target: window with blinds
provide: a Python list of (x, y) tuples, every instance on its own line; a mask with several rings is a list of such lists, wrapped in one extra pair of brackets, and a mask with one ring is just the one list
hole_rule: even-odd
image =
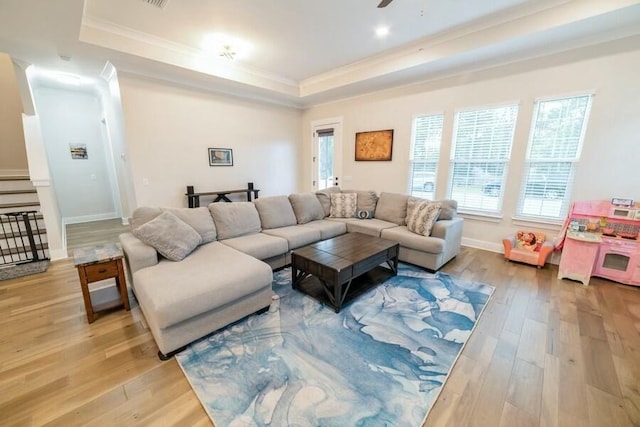
[(573, 97), (543, 100), (538, 100), (535, 107), (517, 210), (518, 216), (542, 219), (560, 220), (566, 216), (571, 199), (570, 194), (572, 188), (575, 168), (580, 159), (583, 141), (592, 100), (592, 95), (582, 95)]
[(444, 117), (443, 113), (437, 115), (423, 116), (415, 117), (413, 121), (412, 138), (412, 148), (411, 152), (409, 182), (410, 194), (414, 196), (433, 200), (435, 196), (437, 166), (439, 159)]
[(481, 213), (498, 213), (502, 206), (504, 184), (506, 180), (507, 165), (510, 158), (518, 110), (518, 104), (504, 106), (456, 112), (455, 119), (453, 142), (451, 157), (451, 167), (449, 187), (449, 197), (458, 201), (459, 210), (475, 211)]

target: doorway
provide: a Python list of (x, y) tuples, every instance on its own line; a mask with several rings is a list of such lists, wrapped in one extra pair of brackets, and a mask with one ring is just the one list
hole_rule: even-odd
[(334, 186), (339, 186), (342, 169), (342, 118), (335, 118), (316, 121), (312, 122), (312, 140), (313, 144), (312, 157), (312, 187), (313, 191), (319, 191)]

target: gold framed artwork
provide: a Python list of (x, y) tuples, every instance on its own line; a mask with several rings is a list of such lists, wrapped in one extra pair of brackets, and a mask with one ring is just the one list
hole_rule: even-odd
[(356, 133), (355, 148), (355, 161), (392, 161), (393, 129), (389, 130), (385, 130), (362, 132)]

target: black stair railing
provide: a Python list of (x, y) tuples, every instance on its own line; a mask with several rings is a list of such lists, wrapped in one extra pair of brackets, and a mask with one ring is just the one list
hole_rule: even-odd
[(48, 260), (46, 252), (47, 244), (42, 242), (42, 235), (45, 231), (40, 229), (38, 222), (38, 216), (36, 211), (24, 211), (20, 212), (2, 213), (0, 215), (0, 250), (0, 265), (15, 264), (22, 264), (32, 262)]

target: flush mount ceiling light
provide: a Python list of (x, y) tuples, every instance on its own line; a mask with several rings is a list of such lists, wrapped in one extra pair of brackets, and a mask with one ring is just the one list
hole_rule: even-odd
[(218, 33), (205, 36), (202, 45), (204, 51), (210, 55), (215, 55), (228, 60), (241, 59), (246, 58), (252, 47), (246, 42), (238, 38), (224, 34)]
[(382, 38), (386, 37), (389, 33), (389, 28), (385, 26), (380, 26), (375, 29), (375, 33), (378, 38)]
[(224, 46), (223, 46), (222, 50), (219, 55), (229, 60), (233, 60), (236, 56), (236, 52), (233, 50), (231, 46), (227, 45), (226, 45)]

